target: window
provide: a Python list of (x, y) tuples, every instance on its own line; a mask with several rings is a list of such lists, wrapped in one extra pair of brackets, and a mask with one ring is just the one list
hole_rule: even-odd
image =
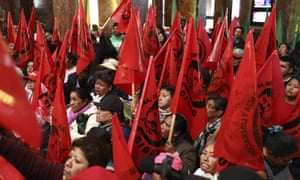
[(266, 20), (270, 13), (271, 12), (273, 0), (254, 0), (252, 1), (251, 18), (251, 23), (252, 25), (263, 26), (263, 25), (266, 21)]

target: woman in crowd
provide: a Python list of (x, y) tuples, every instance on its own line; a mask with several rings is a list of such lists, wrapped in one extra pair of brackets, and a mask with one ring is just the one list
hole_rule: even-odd
[(64, 164), (50, 162), (44, 159), (38, 154), (32, 150), (28, 147), (24, 145), (19, 141), (1, 136), (0, 139), (0, 155), (2, 156), (18, 169), (26, 179), (37, 180), (43, 179), (56, 180), (69, 180), (77, 174), (92, 166), (98, 166), (105, 167), (109, 160), (109, 149), (106, 144), (98, 139), (94, 139), (89, 137), (83, 137), (76, 140), (72, 143), (72, 149), (69, 157)]
[(183, 164), (182, 177), (183, 178), (187, 175), (193, 172), (195, 168), (195, 159), (196, 155), (195, 150), (192, 144), (191, 143), (191, 139), (187, 128), (187, 124), (186, 120), (182, 115), (177, 113), (175, 119), (173, 133), (171, 142), (167, 141), (168, 136), (169, 136), (172, 119), (172, 115), (167, 116), (164, 121), (161, 125), (162, 136), (166, 141), (164, 148), (165, 152), (173, 153), (178, 154), (178, 155), (182, 160)]
[(97, 110), (95, 106), (91, 103), (92, 99), (90, 95), (86, 89), (82, 88), (78, 88), (78, 89), (73, 90), (70, 95), (70, 106), (67, 110), (67, 115), (68, 121), (70, 125), (70, 133), (72, 141), (77, 138), (84, 136), (92, 127), (96, 127), (100, 125), (96, 121), (96, 112)]
[(169, 84), (165, 84), (161, 86), (160, 91), (158, 102), (159, 111), (160, 119), (161, 123), (165, 118), (165, 117), (171, 114), (170, 109), (170, 108), (172, 101), (173, 96), (175, 91), (175, 87)]
[(215, 142), (211, 141), (207, 143), (200, 156), (200, 166), (194, 173), (194, 175), (200, 176), (209, 179), (213, 179), (214, 177), (216, 167), (218, 160), (214, 155), (214, 143)]
[(280, 43), (279, 47), (278, 48), (278, 52), (279, 56), (284, 56), (289, 55), (291, 48), (287, 43)]

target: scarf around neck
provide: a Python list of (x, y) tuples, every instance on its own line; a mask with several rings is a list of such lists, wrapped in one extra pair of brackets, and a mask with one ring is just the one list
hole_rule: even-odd
[(71, 124), (76, 118), (78, 114), (83, 113), (91, 107), (91, 104), (89, 103), (83, 107), (80, 111), (76, 112), (74, 112), (71, 108), (68, 115), (68, 123)]

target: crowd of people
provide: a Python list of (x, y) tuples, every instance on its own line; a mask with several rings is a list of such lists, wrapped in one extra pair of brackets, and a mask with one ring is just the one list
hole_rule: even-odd
[[(66, 112), (72, 143), (72, 149), (69, 157), (64, 164), (49, 162), (43, 156), (47, 151), (49, 136), (51, 127), (50, 122), (37, 116), (43, 131), (42, 153), (38, 154), (14, 137), (8, 136), (4, 132), (0, 137), (0, 155), (10, 162), (26, 179), (71, 179), (93, 166), (101, 166), (100, 170), (105, 172), (111, 179), (118, 178), (112, 173), (114, 169), (112, 153), (112, 116), (116, 113), (120, 121), (125, 139), (129, 140), (131, 125), (130, 121), (133, 119), (136, 109), (130, 109), (131, 105), (132, 97), (124, 92), (113, 84), (115, 73), (118, 67), (118, 53), (125, 35), (117, 31), (118, 24), (114, 22), (110, 36), (103, 32), (103, 28), (93, 24), (91, 35), (96, 57), (82, 73), (76, 74), (77, 56), (69, 52), (65, 58), (66, 68), (64, 87), (65, 102), (67, 106)], [(265, 172), (255, 172), (249, 169), (234, 166), (217, 173), (216, 168), (219, 160), (214, 154), (215, 141), (222, 124), (222, 117), (225, 113), (228, 99), (220, 96), (209, 96), (206, 105), (208, 120), (205, 128), (194, 141), (189, 134), (187, 120), (183, 115), (176, 113), (174, 125), (171, 130), (171, 121), (173, 116), (170, 110), (172, 100), (176, 87), (169, 84), (164, 84), (160, 87), (158, 102), (159, 119), (161, 123), (161, 132), (165, 150), (157, 156), (145, 159), (145, 163), (151, 167), (138, 167), (142, 173), (141, 179), (230, 179), (234, 179), (240, 175), (244, 178), (276, 180), (300, 179), (300, 157), (293, 156), (299, 150), (296, 140), (290, 135), (283, 132), (281, 127), (275, 126), (264, 129), (262, 142), (265, 168)], [(285, 107), (288, 113), (292, 111), (295, 105), (300, 86), (300, 41), (292, 51), (288, 43), (278, 44), (278, 51), (281, 70), (284, 83), (286, 103)], [(38, 74), (34, 69), (34, 62), (30, 59), (21, 73), (24, 83), (24, 88), (29, 102), (32, 102), (33, 93)], [(237, 71), (243, 55), (245, 42), (243, 38), (243, 28), (237, 26), (234, 30), (233, 47), (233, 60), (234, 72)], [(161, 28), (157, 28), (157, 36), (161, 47), (166, 42), (168, 34)], [(210, 73), (206, 78), (206, 87), (209, 87)], [(50, 36), (47, 42), (52, 48), (53, 44)], [(16, 57), (11, 48), (11, 56)], [(16, 64), (18, 64), (18, 58), (16, 58)], [(172, 141), (167, 140), (171, 136)]]

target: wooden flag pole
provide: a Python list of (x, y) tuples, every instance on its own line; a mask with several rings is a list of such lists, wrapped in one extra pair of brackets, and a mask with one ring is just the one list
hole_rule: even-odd
[(167, 141), (171, 143), (172, 142), (172, 138), (174, 129), (175, 122), (176, 114), (173, 114), (172, 116), (170, 129), (169, 132), (168, 140)]
[(108, 24), (111, 19), (111, 17), (108, 17), (105, 22), (102, 26), (103, 30), (107, 24)]

